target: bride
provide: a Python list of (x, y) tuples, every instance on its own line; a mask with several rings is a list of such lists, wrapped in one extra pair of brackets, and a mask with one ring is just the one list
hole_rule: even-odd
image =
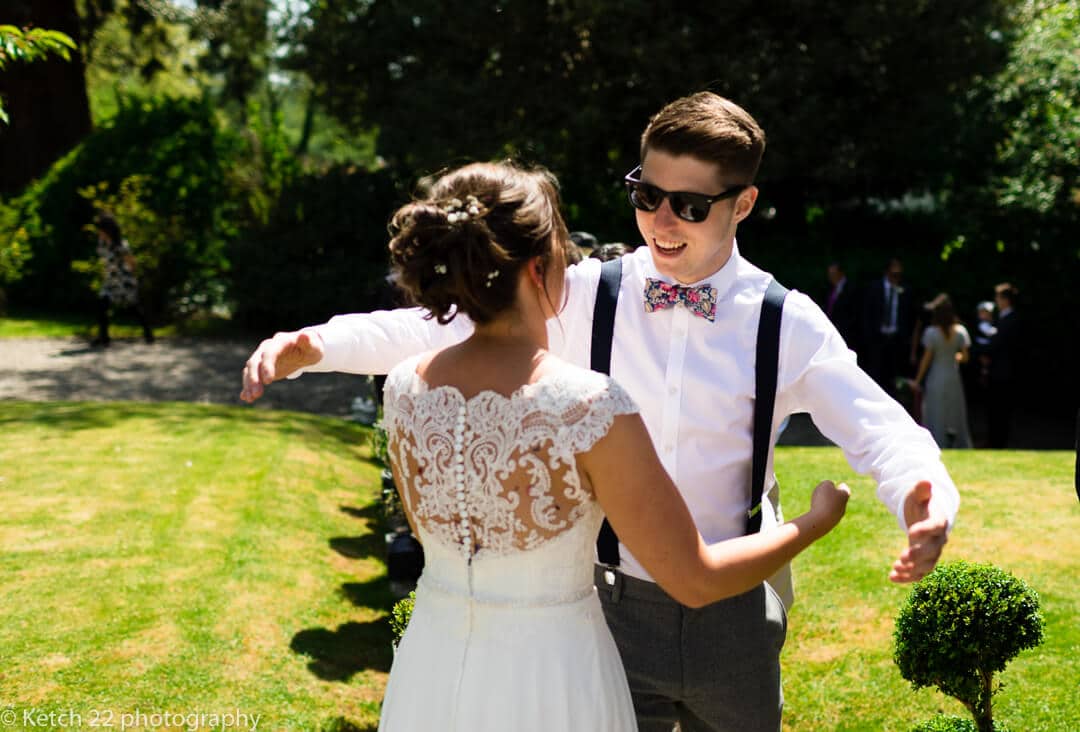
[[(681, 603), (695, 608), (751, 589), (838, 523), (845, 510), (849, 490), (825, 480), (814, 490), (810, 511), (776, 529), (707, 546), (698, 534), (686, 506), (659, 461), (633, 400), (609, 377), (565, 363), (546, 351), (548, 320), (559, 317), (569, 236), (560, 214), (556, 182), (549, 173), (500, 163), (468, 165), (441, 176), (424, 197), (399, 209), (391, 222), (392, 276), (401, 289), (443, 324), (461, 313), (474, 323), (473, 335), (457, 345), (407, 359), (392, 370), (385, 385), (384, 416), (394, 477), (413, 530), (424, 546), (426, 566), (417, 587), (415, 609), (391, 669), (379, 727), (386, 732), (440, 730), (484, 731), (634, 730), (636, 725), (626, 678), (593, 585), (594, 544), (604, 513), (621, 539), (664, 590)], [(310, 332), (304, 345), (316, 361), (322, 356), (319, 336)]]

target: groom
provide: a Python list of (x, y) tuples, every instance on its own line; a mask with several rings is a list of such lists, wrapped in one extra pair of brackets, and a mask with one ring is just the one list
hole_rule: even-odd
[[(750, 481), (755, 340), (761, 303), (771, 277), (743, 258), (735, 241), (736, 228), (752, 211), (758, 192), (753, 183), (765, 146), (764, 133), (747, 111), (712, 93), (699, 93), (670, 103), (648, 124), (641, 141), (641, 167), (626, 177), (644, 246), (624, 257), (612, 345), (611, 372), (637, 402), (660, 457), (684, 497), (704, 538), (710, 543), (744, 534)], [(625, 664), (641, 732), (669, 732), (678, 721), (683, 732), (780, 729), (782, 708), (779, 655), (786, 633), (786, 609), (767, 583), (743, 595), (696, 610), (681, 606), (661, 591), (627, 549), (619, 545), (618, 568), (597, 567), (597, 583), (608, 621)], [(909, 537), (889, 576), (895, 582), (914, 582), (935, 567), (960, 500), (932, 439), (862, 371), (827, 317), (803, 294), (791, 292), (783, 309), (773, 435), (785, 414), (808, 411), (823, 434), (840, 446), (853, 468), (876, 479), (879, 497)], [(307, 370), (383, 374), (408, 355), (462, 341), (472, 327), (461, 317), (442, 327), (415, 309), (334, 317), (329, 323), (265, 340), (246, 363), (242, 398), (253, 402), (272, 381)], [(577, 365), (589, 366), (593, 311), (600, 275), (600, 261), (586, 260), (567, 271), (567, 305), (549, 332), (551, 350)], [(670, 285), (700, 287), (715, 307), (659, 307), (642, 293)], [(762, 532), (778, 524), (769, 500), (762, 501)]]

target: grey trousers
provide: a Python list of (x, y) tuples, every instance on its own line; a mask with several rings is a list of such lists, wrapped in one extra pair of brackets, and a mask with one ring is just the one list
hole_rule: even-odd
[(618, 646), (628, 678), (640, 732), (670, 732), (677, 721), (682, 732), (780, 732), (783, 704), (779, 658), (787, 630), (786, 610), (773, 589), (765, 583), (746, 593), (699, 609), (690, 609), (674, 601), (654, 583), (638, 580), (597, 564), (595, 581), (607, 621)]

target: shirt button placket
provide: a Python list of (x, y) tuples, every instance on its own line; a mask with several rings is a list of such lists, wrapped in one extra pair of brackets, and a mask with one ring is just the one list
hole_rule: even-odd
[(678, 428), (681, 412), (681, 386), (691, 314), (686, 307), (676, 307), (672, 312), (672, 322), (665, 380), (665, 393), (663, 411), (662, 430), (657, 444), (661, 451), (661, 461), (673, 479), (677, 479), (677, 450)]

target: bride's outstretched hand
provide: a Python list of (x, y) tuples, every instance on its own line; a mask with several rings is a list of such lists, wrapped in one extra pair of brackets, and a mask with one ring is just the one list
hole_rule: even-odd
[(239, 398), (250, 403), (262, 396), (265, 386), (275, 381), (286, 377), (298, 369), (318, 363), (322, 359), (324, 352), (322, 338), (312, 330), (277, 333), (274, 337), (263, 341), (247, 361), (243, 371), (243, 388)]
[(826, 480), (818, 484), (812, 494), (811, 505), (808, 515), (812, 517), (814, 527), (819, 530), (822, 537), (838, 524), (845, 514), (847, 503), (850, 497), (850, 488), (844, 483), (836, 484), (832, 481)]

